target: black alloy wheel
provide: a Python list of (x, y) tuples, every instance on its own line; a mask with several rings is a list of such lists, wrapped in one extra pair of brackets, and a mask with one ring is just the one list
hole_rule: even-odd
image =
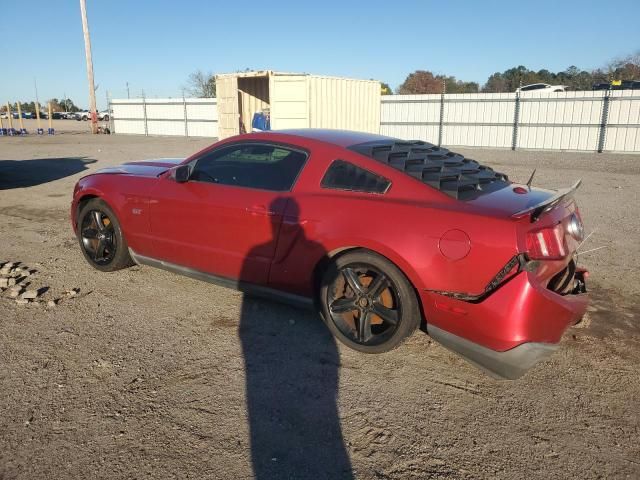
[(105, 265), (110, 263), (113, 259), (117, 250), (117, 240), (111, 219), (103, 212), (99, 210), (91, 210), (83, 217), (80, 232), (82, 244), (85, 251), (92, 261), (98, 265)]
[(120, 224), (113, 210), (103, 201), (98, 198), (94, 198), (81, 204), (78, 215), (78, 240), (85, 259), (95, 268), (102, 271), (114, 271), (124, 268), (133, 264)]
[(359, 264), (351, 264), (340, 269), (340, 275), (334, 283), (328, 306), (333, 321), (343, 334), (353, 341), (361, 345), (378, 345), (382, 343), (392, 335), (398, 326), (398, 320), (401, 316), (402, 308), (396, 289), (385, 274), (367, 265)]
[(325, 275), (321, 292), (323, 316), (327, 324), (337, 338), (354, 349), (370, 353), (378, 353), (390, 350), (396, 347), (418, 327), (421, 317), (414, 291), (407, 279), (397, 267), (383, 257), (367, 251), (356, 251), (339, 258)]

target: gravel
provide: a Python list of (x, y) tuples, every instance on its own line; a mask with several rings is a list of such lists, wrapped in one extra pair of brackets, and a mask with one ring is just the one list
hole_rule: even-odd
[(0, 479), (61, 478), (362, 478), (366, 479), (447, 478), (639, 478), (640, 312), (637, 301), (640, 290), (640, 217), (639, 213), (640, 155), (477, 150), (464, 152), (523, 182), (537, 168), (534, 185), (556, 188), (584, 179), (577, 198), (588, 230), (594, 232), (582, 250), (606, 247), (580, 256), (580, 262), (591, 270), (592, 307), (582, 323), (569, 330), (558, 353), (514, 383), (491, 379), (418, 332), (400, 349), (378, 356), (358, 354), (335, 343), (316, 315), (147, 267), (135, 267), (115, 273), (100, 273), (87, 266), (68, 222), (68, 207), (74, 183), (82, 175), (108, 165), (141, 158), (185, 156), (211, 143), (206, 139), (99, 136), (71, 133), (50, 137), (0, 138), (0, 263), (11, 262), (33, 273), (21, 281), (29, 290), (47, 289), (28, 305), (19, 305), (6, 289), (0, 295)]
[(33, 299), (37, 298), (38, 294), (38, 291), (34, 290), (26, 290), (21, 296), (21, 298), (26, 299)]

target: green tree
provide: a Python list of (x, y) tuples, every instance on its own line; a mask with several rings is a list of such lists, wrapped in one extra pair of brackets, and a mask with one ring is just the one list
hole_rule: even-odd
[[(513, 92), (520, 86), (535, 83), (562, 84), (573, 90), (590, 90), (594, 84), (609, 82), (616, 80), (640, 80), (640, 50), (632, 54), (610, 61), (606, 66), (590, 71), (582, 70), (573, 64), (565, 70), (560, 72), (553, 72), (546, 69), (542, 69), (536, 72), (529, 69), (522, 65), (492, 74), (482, 88), (482, 92)], [(446, 91), (450, 91), (448, 85)]]
[(393, 92), (391, 88), (388, 83), (382, 82), (381, 83), (381, 94), (384, 95), (389, 95), (393, 94)]
[(485, 84), (482, 88), (482, 92), (489, 93), (499, 93), (507, 91), (506, 80), (501, 72), (496, 72), (490, 76)]
[(444, 88), (447, 93), (477, 93), (480, 85), (476, 82), (470, 82), (459, 80), (454, 76), (436, 75), (429, 71), (417, 70), (407, 76), (404, 82), (397, 88), (397, 93), (402, 94), (427, 94), (442, 93)]
[[(80, 108), (76, 106), (72, 100), (68, 98), (66, 99), (62, 99), (52, 98), (47, 101), (48, 103), (50, 102), (52, 107), (52, 111), (57, 112), (75, 112), (80, 111)], [(46, 108), (46, 104), (41, 106), (43, 109)]]
[[(32, 102), (19, 102), (21, 111), (24, 113), (34, 113), (35, 111), (35, 102), (31, 101)], [(13, 112), (17, 112), (18, 108), (18, 102), (14, 102), (11, 106), (11, 108)]]
[(445, 89), (446, 93), (475, 93), (479, 92), (479, 84), (476, 82), (470, 82), (458, 80), (453, 76), (437, 76), (436, 78), (442, 82), (443, 81), (447, 87)]

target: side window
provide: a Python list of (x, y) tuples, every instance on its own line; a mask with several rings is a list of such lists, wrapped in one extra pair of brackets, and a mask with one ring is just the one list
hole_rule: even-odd
[(392, 183), (385, 178), (348, 162), (341, 160), (335, 160), (329, 167), (321, 181), (321, 188), (355, 191), (382, 194), (386, 192)]
[(275, 191), (287, 191), (291, 189), (307, 158), (307, 154), (276, 145), (260, 144), (243, 144), (229, 147), (214, 151), (197, 160), (190, 177), (191, 180)]
[(527, 91), (534, 90), (545, 89), (547, 85), (543, 84), (533, 84), (522, 88), (521, 91)]

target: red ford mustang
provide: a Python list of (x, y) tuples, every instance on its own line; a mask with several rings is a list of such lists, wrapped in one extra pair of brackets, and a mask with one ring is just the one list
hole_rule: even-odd
[(502, 174), (460, 155), (427, 143), (346, 131), (309, 129), (243, 135), (221, 141), (185, 159), (163, 159), (129, 163), (102, 170), (78, 180), (71, 208), (72, 225), (87, 261), (98, 270), (113, 271), (135, 263), (150, 265), (257, 294), (316, 306), (331, 332), (346, 345), (363, 352), (378, 353), (393, 349), (422, 325), (433, 338), (490, 373), (503, 378), (517, 378), (556, 349), (564, 330), (581, 318), (587, 306), (585, 282), (588, 273), (575, 265), (574, 253), (585, 235), (573, 194), (576, 187), (555, 192), (512, 183)]

